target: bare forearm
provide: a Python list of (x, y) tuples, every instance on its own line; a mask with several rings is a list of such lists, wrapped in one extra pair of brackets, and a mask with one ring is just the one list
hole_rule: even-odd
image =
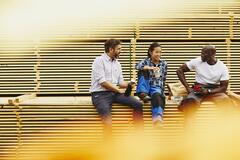
[(120, 89), (121, 88), (127, 88), (128, 84), (128, 82), (125, 82), (125, 81), (119, 84)]
[(149, 66), (145, 66), (144, 65), (143, 70), (150, 70), (150, 67)]
[(214, 93), (212, 94), (217, 93), (225, 93), (227, 90), (228, 89), (224, 86), (221, 87), (213, 89), (211, 89), (211, 93)]
[(147, 65), (143, 67), (143, 70), (155, 70), (160, 69), (158, 67), (148, 66)]
[(116, 86), (109, 82), (106, 81), (102, 83), (101, 82), (101, 86), (111, 91), (115, 92), (120, 93), (120, 91), (117, 86)]
[(210, 93), (225, 93), (227, 90), (229, 82), (228, 80), (224, 81), (220, 81), (220, 87), (216, 88), (211, 90)]
[(190, 88), (186, 80), (184, 72), (180, 69), (178, 69), (177, 72), (178, 77), (181, 82), (185, 87), (188, 92), (190, 92)]

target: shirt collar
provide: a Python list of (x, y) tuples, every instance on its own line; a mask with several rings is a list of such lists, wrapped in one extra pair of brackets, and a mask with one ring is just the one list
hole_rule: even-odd
[(109, 54), (105, 53), (103, 54), (105, 58), (109, 61), (116, 61), (116, 59), (111, 60), (113, 59), (107, 55)]
[(160, 59), (158, 64), (153, 63), (151, 59), (152, 58), (148, 58), (148, 59), (150, 62), (151, 63), (155, 65), (159, 65), (161, 63), (161, 59)]

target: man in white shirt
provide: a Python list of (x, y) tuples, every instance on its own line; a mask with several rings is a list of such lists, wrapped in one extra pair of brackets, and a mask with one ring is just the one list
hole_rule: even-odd
[(124, 81), (123, 77), (122, 72), (121, 64), (117, 60), (121, 52), (121, 41), (114, 39), (110, 39), (105, 42), (105, 53), (95, 59), (92, 66), (91, 82), (91, 86), (90, 90), (92, 97), (92, 101), (97, 110), (101, 117), (105, 127), (108, 133), (111, 129), (112, 122), (111, 117), (111, 113), (112, 103), (118, 103), (129, 106), (134, 109), (134, 114), (133, 118), (135, 123), (142, 125), (142, 113), (143, 107), (142, 103), (135, 98), (131, 96), (125, 96), (123, 92), (118, 88), (127, 88), (129, 83)]
[[(184, 112), (186, 117), (186, 121), (190, 120), (190, 117), (194, 114), (196, 110), (200, 105), (202, 101), (207, 99), (214, 101), (216, 105), (227, 106), (232, 105), (231, 101), (227, 95), (225, 94), (228, 88), (229, 78), (228, 69), (224, 63), (215, 57), (216, 53), (216, 48), (212, 45), (207, 45), (202, 48), (201, 56), (191, 60), (187, 62), (177, 69), (177, 74), (180, 80), (185, 87), (189, 95), (183, 100), (179, 106), (179, 110)], [(185, 72), (190, 72), (188, 71), (195, 70), (196, 81), (192, 88), (190, 87), (185, 78)]]

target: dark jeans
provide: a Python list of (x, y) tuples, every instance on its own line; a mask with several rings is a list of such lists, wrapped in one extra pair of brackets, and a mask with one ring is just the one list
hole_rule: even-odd
[(215, 103), (223, 112), (225, 115), (226, 113), (226, 111), (232, 107), (233, 107), (233, 104), (230, 98), (224, 93), (217, 93), (204, 96), (196, 94), (192, 91), (193, 92), (190, 92), (186, 98), (182, 100), (182, 101), (178, 107), (179, 110), (184, 112), (185, 120), (185, 127), (191, 126), (192, 122), (192, 118), (193, 120), (194, 118), (195, 113), (200, 106), (203, 101), (211, 101)]
[(112, 123), (111, 116), (112, 103), (117, 103), (130, 106), (130, 107), (134, 109), (133, 118), (135, 123), (142, 123), (143, 119), (143, 107), (142, 103), (133, 97), (131, 96), (124, 96), (124, 94), (121, 94), (109, 91), (103, 91), (99, 92), (93, 92), (92, 95), (92, 101), (94, 106), (96, 107), (97, 111), (101, 117), (104, 124), (110, 126), (111, 126)]
[(218, 93), (206, 95), (201, 95), (195, 94), (193, 91), (189, 93), (186, 98), (184, 98), (178, 107), (178, 108), (180, 111), (184, 111), (185, 109), (192, 108), (194, 110), (198, 108), (203, 101), (210, 101), (214, 102), (217, 106), (228, 107), (233, 105), (232, 101), (231, 100), (225, 93)]

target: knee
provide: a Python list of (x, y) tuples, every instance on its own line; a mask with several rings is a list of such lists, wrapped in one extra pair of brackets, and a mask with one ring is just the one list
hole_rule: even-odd
[(224, 93), (217, 93), (213, 95), (213, 100), (216, 100), (214, 99), (219, 100), (229, 100), (229, 96)]
[(153, 100), (154, 99), (159, 99), (161, 96), (161, 94), (157, 92), (156, 92), (151, 96)]
[(182, 100), (178, 107), (178, 108), (180, 111), (191, 110), (196, 110), (200, 104), (196, 99), (192, 98), (190, 98)]
[(224, 93), (220, 93), (216, 94), (216, 96), (212, 98), (212, 100), (216, 105), (220, 105), (221, 107), (221, 105), (225, 106), (228, 105), (232, 105), (233, 104), (231, 98), (227, 95)]
[(139, 110), (143, 110), (143, 105), (141, 101), (135, 100), (137, 101), (133, 104), (133, 108)]
[(136, 107), (141, 108), (143, 108), (143, 105), (141, 101), (137, 101), (136, 103)]

